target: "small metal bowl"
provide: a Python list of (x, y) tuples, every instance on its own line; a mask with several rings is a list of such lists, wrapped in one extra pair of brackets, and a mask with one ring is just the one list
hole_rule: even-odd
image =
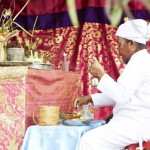
[(53, 69), (53, 68), (52, 64), (40, 63), (34, 63), (30, 65), (30, 68), (41, 69)]
[(82, 116), (75, 113), (71, 113), (61, 112), (60, 115), (60, 119), (71, 119), (80, 118)]

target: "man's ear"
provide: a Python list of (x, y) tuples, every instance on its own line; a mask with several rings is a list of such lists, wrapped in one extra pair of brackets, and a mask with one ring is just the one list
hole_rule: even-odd
[(128, 43), (131, 50), (131, 51), (135, 51), (137, 46), (137, 43), (135, 42), (136, 41), (130, 40)]

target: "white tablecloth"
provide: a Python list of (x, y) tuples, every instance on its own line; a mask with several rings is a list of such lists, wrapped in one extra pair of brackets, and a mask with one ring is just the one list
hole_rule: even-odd
[[(83, 134), (88, 131), (96, 127), (96, 126), (74, 126), (57, 125), (53, 126), (42, 126), (34, 125), (36, 126), (32, 126), (28, 127), (28, 128), (25, 135), (23, 143), (22, 150), (78, 150), (80, 139)], [(102, 121), (102, 124), (104, 124), (104, 121)]]

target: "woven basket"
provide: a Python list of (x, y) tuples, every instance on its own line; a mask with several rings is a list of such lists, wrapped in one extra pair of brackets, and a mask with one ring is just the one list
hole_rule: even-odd
[[(41, 105), (35, 109), (33, 113), (33, 119), (36, 124), (45, 126), (52, 125), (57, 125), (59, 122), (59, 118), (60, 120), (59, 115), (60, 107), (56, 106), (47, 106), (47, 105), (45, 106)], [(38, 121), (35, 120), (35, 112), (37, 112), (37, 119)]]

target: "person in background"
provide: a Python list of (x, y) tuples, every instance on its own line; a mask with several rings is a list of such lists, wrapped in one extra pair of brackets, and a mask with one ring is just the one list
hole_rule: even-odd
[(79, 150), (124, 150), (126, 146), (135, 143), (139, 143), (140, 147), (142, 147), (142, 142), (150, 140), (150, 55), (147, 50), (146, 47), (148, 28), (147, 22), (141, 19), (133, 19), (121, 24), (116, 32), (116, 36), (118, 37), (118, 47), (119, 53), (126, 65), (123, 71), (116, 82), (107, 74), (96, 58), (90, 60), (91, 65), (88, 71), (95, 77), (99, 78), (99, 82), (97, 88), (103, 93), (98, 93), (85, 96), (78, 97), (74, 102), (74, 107), (76, 108), (90, 102), (95, 106), (99, 107), (104, 106), (109, 106), (114, 105), (113, 112), (113, 117), (108, 123), (104, 125), (89, 131), (84, 134), (81, 138)]

